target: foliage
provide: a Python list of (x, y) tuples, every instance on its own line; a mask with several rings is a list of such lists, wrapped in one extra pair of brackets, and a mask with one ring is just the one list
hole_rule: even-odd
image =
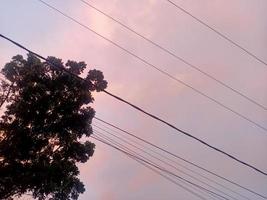
[[(25, 60), (21, 55), (14, 56), (11, 62), (7, 63), (1, 71), (5, 76), (13, 85), (10, 89), (10, 93), (7, 102), (6, 110), (2, 116), (0, 123), (0, 199), (11, 199), (15, 196), (19, 196), (26, 193), (31, 193), (34, 198), (39, 199), (77, 199), (80, 193), (85, 191), (83, 183), (78, 179), (79, 171), (77, 167), (77, 163), (85, 163), (93, 154), (95, 145), (87, 140), (92, 132), (91, 123), (95, 113), (94, 109), (88, 105), (94, 101), (91, 93), (94, 91), (100, 91), (106, 88), (107, 83), (104, 79), (102, 72), (95, 70), (90, 70), (86, 77), (87, 82), (76, 78), (68, 73), (55, 69), (46, 62), (42, 62), (33, 55), (29, 54)], [(65, 64), (59, 59), (52, 57), (48, 57), (49, 62), (64, 68), (77, 75), (81, 75), (86, 67), (84, 62), (69, 61)], [(1, 91), (9, 91), (9, 85), (2, 84)]]

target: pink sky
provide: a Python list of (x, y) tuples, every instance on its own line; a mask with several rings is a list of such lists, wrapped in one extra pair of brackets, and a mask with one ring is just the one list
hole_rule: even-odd
[[(81, 27), (68, 21), (63, 17), (50, 10), (35, 0), (22, 1), (16, 0), (5, 0), (0, 2), (0, 26), (1, 33), (9, 36), (45, 56), (52, 55), (60, 58), (86, 61), (88, 68), (96, 68), (102, 70), (109, 84), (108, 90), (117, 94), (202, 139), (266, 171), (267, 167), (267, 133), (243, 120), (189, 89), (171, 80)], [(195, 21), (163, 0), (100, 0), (87, 1), (128, 25), (144, 35), (221, 80), (251, 97), (262, 104), (267, 105), (267, 68)], [(96, 142), (97, 147), (94, 157), (80, 167), (82, 180), (86, 186), (86, 191), (80, 199), (108, 200), (141, 199), (174, 199), (193, 200), (197, 198), (180, 189), (116, 151)], [(267, 196), (267, 178), (226, 158), (183, 136), (111, 98), (103, 94), (97, 94), (94, 106), (99, 117), (137, 134), (207, 168), (232, 179)], [(209, 95), (246, 116), (267, 127), (267, 112), (261, 109), (228, 90), (129, 32), (78, 1), (72, 0), (56, 1), (48, 0), (48, 2), (61, 9), (117, 43)], [(253, 52), (267, 62), (267, 39), (267, 2), (263, 0), (238, 0), (234, 1), (212, 0), (195, 1), (191, 0), (174, 0), (180, 5)], [(15, 54), (25, 54), (21, 50), (0, 39), (0, 63), (2, 67)], [(251, 199), (258, 199), (252, 196)]]

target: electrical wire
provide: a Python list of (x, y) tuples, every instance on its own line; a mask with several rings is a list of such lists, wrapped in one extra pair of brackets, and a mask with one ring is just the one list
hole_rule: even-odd
[(143, 113), (158, 121), (183, 134), (195, 140), (212, 149), (223, 154), (228, 157), (256, 171), (266, 176), (267, 176), (267, 173), (255, 167), (250, 164), (245, 162), (234, 156), (214, 146), (209, 144), (203, 140), (196, 137), (187, 132), (180, 129), (168, 122), (155, 115), (152, 114), (139, 107), (124, 99), (109, 92), (105, 90), (102, 91), (105, 92), (105, 93), (126, 104)]
[[(250, 200), (249, 198), (243, 195), (238, 192), (235, 191), (216, 181), (193, 170), (172, 159), (144, 145), (137, 142), (131, 138), (127, 138), (127, 140), (157, 155), (164, 159), (169, 161), (174, 164), (179, 166), (184, 169), (198, 176), (199, 176), (204, 179), (211, 182), (216, 185), (221, 187), (237, 195), (242, 198), (247, 199), (245, 200)], [(125, 135), (120, 131), (116, 131), (110, 128), (104, 124), (97, 123), (98, 126), (102, 126), (103, 127), (107, 130), (111, 131), (121, 136), (121, 137), (125, 137)], [(96, 123), (95, 121), (93, 125)]]
[[(142, 161), (144, 160), (152, 164), (158, 168), (156, 169), (163, 169), (166, 171), (162, 171), (165, 173), (177, 179), (178, 181), (183, 182), (190, 185), (190, 187), (194, 187), (194, 185), (192, 185), (186, 182), (182, 179), (178, 178), (177, 177), (172, 175), (172, 172), (166, 169), (161, 167), (161, 166), (150, 160), (141, 155), (119, 143), (113, 140), (106, 136), (101, 135), (99, 132), (93, 134), (99, 138), (104, 138), (104, 140), (109, 142), (109, 143), (114, 145), (115, 146), (120, 147), (118, 148), (122, 149), (127, 152), (139, 159), (140, 157), (142, 160)], [(205, 191), (207, 190), (200, 188), (197, 188), (209, 194), (209, 190)], [(220, 198), (220, 196), (216, 196), (216, 194), (212, 194), (212, 196), (216, 198)]]
[[(134, 155), (132, 153), (128, 153), (133, 156), (134, 156), (140, 160), (143, 162), (148, 164), (155, 168), (156, 168), (179, 179), (187, 183), (204, 191), (210, 194), (212, 194), (212, 196), (221, 198), (226, 200), (230, 200), (229, 199), (221, 195), (206, 188), (184, 178), (164, 168), (163, 167), (156, 164), (152, 161), (137, 153)], [(127, 149), (129, 149), (128, 148), (121, 144), (113, 140), (106, 136), (103, 137), (110, 142), (111, 142), (118, 145), (118, 144), (123, 147)], [(97, 132), (98, 134), (99, 135), (99, 132)], [(100, 135), (102, 138), (103, 136)], [(124, 151), (126, 152), (125, 149)], [(115, 146), (114, 144), (113, 146)]]
[(166, 175), (158, 169), (156, 169), (152, 167), (148, 164), (141, 161), (135, 156), (129, 155), (131, 154), (124, 150), (122, 152), (121, 149), (118, 147), (116, 148), (110, 145), (113, 145), (107, 141), (106, 142), (103, 138), (92, 135), (90, 137), (100, 142), (117, 150), (121, 152), (126, 155), (126, 156), (135, 160), (139, 163), (143, 165), (147, 168), (155, 172), (156, 173), (169, 181), (179, 187), (182, 188), (190, 193), (203, 200), (207, 200), (207, 199), (198, 194), (192, 190), (184, 186), (176, 181), (175, 181)]
[(116, 129), (143, 142), (163, 152), (187, 163), (210, 174), (219, 178), (247, 191), (264, 199), (267, 199), (267, 197), (252, 190), (235, 182), (222, 176), (215, 173), (209, 170), (182, 157), (169, 151), (164, 148), (154, 144), (140, 137), (139, 137), (132, 133), (117, 126), (100, 118), (96, 116), (93, 118)]
[(267, 66), (267, 62), (263, 60), (253, 53), (246, 48), (241, 46), (241, 45), (236, 42), (224, 34), (214, 28), (188, 11), (174, 2), (170, 0), (165, 0), (175, 7), (186, 14), (192, 18), (196, 21), (204, 26), (214, 32), (222, 38), (226, 40), (232, 44), (233, 45), (240, 49), (244, 52), (249, 55), (255, 59), (259, 62), (266, 66)]
[(250, 97), (249, 97), (240, 91), (236, 89), (235, 89), (224, 82), (220, 80), (208, 73), (201, 69), (200, 67), (189, 62), (183, 58), (179, 56), (175, 53), (171, 51), (157, 43), (153, 41), (147, 37), (140, 33), (135, 30), (127, 25), (116, 19), (110, 15), (103, 11), (98, 8), (87, 1), (85, 0), (79, 0), (87, 6), (93, 9), (99, 13), (100, 13), (106, 17), (120, 25), (129, 31), (140, 37), (151, 44), (160, 49), (166, 53), (177, 59), (185, 64), (191, 68), (195, 69), (196, 70), (202, 74), (216, 82), (222, 86), (241, 96), (247, 100), (265, 110), (267, 110), (267, 107), (264, 105), (256, 101)]
[[(178, 182), (173, 180), (169, 177), (164, 174), (158, 170), (154, 168), (153, 168), (149, 165), (145, 163), (144, 163), (137, 159), (133, 157), (131, 158), (135, 160), (136, 160), (136, 161), (149, 169), (153, 171), (164, 178), (175, 184), (185, 190), (189, 192), (194, 195), (203, 200), (206, 200), (206, 198), (204, 198), (199, 194), (198, 194), (194, 191), (188, 188), (183, 185), (179, 184)], [(195, 188), (194, 190), (196, 190)], [(214, 199), (213, 197), (212, 199)]]
[[(120, 137), (94, 124), (93, 126), (102, 131), (102, 135), (106, 135), (103, 132), (112, 136), (123, 142), (127, 145), (133, 146), (132, 147), (137, 149), (149, 156), (172, 168), (181, 173), (203, 184), (211, 188), (215, 191), (220, 193), (232, 199), (238, 200), (238, 199), (215, 187), (187, 173), (173, 165), (154, 155), (148, 152), (142, 148), (139, 147), (135, 145), (130, 142), (127, 141), (127, 140)], [(95, 128), (94, 131), (96, 131)], [(98, 133), (100, 132), (98, 131), (97, 131)]]
[[(130, 106), (148, 116), (166, 125), (180, 133), (184, 134), (190, 138), (195, 140), (212, 149), (228, 157), (237, 162), (254, 170), (257, 172), (267, 176), (267, 173), (250, 164), (245, 162), (234, 156), (214, 146), (209, 144), (203, 140), (198, 138), (187, 132), (180, 129), (168, 122), (155, 115), (152, 114), (139, 107), (124, 99), (107, 91), (108, 90), (101, 90), (101, 91), (118, 100)], [(5, 39), (19, 47), (25, 50), (39, 58), (46, 61), (50, 66), (56, 68), (57, 70), (61, 70), (73, 76), (82, 81), (84, 81), (88, 83), (93, 85), (94, 84), (89, 81), (88, 81), (69, 71), (65, 68), (57, 65), (51, 62), (42, 56), (32, 51), (20, 44), (1, 34), (0, 33), (0, 37), (1, 37)]]
[[(97, 138), (101, 138), (101, 139), (106, 141), (111, 144), (118, 147), (118, 148), (122, 149), (127, 152), (133, 155), (137, 158), (141, 158), (153, 164), (158, 167), (162, 167), (161, 166), (150, 160), (141, 155), (134, 151), (130, 149), (124, 145), (117, 142), (107, 136), (102, 135), (101, 133), (97, 131), (95, 131), (93, 135), (97, 137)], [(197, 190), (201, 192), (201, 193), (205, 193), (205, 195), (211, 195), (211, 198), (215, 200), (215, 198), (220, 200), (223, 199), (219, 196), (214, 195), (216, 194), (209, 193), (209, 191), (206, 191), (202, 189), (196, 187), (174, 176), (173, 176), (167, 172), (165, 172), (169, 170), (166, 169), (166, 171), (161, 172), (164, 173), (172, 179), (175, 179), (180, 182), (186, 185), (190, 188), (196, 191)], [(97, 134), (95, 133), (97, 132)], [(140, 162), (142, 162), (141, 160)]]
[[(175, 77), (169, 73), (163, 70), (156, 66), (130, 51), (104, 36), (97, 32), (92, 29), (86, 25), (80, 22), (74, 18), (70, 16), (56, 8), (46, 2), (42, 0), (37, 0), (49, 8), (60, 14), (68, 19), (84, 28), (89, 31), (97, 35), (101, 38), (112, 44), (123, 51), (137, 59), (144, 63), (146, 65), (151, 67), (156, 70), (165, 75), (171, 79), (189, 88), (200, 95), (206, 98), (220, 106), (229, 111), (233, 113), (243, 119), (249, 122), (259, 128), (267, 132), (267, 128), (254, 121), (238, 112), (220, 102), (204, 93), (185, 82)], [(123, 100), (117, 96), (106, 91), (103, 91), (113, 97), (118, 99), (119, 100)], [(133, 105), (126, 101), (122, 101), (125, 103), (133, 107), (135, 107)]]
[[(184, 134), (213, 149), (214, 150), (219, 152), (231, 158), (232, 159), (237, 161), (259, 172), (267, 176), (267, 173), (261, 170), (260, 170), (253, 166), (245, 162), (244, 162), (237, 158), (209, 144), (204, 141), (181, 130), (167, 122), (149, 113), (127, 101), (105, 90), (102, 91), (105, 92), (105, 93), (117, 99), (142, 112), (147, 115), (148, 115), (156, 120), (160, 121), (170, 127)], [(56, 8), (45, 2), (41, 0), (37, 0), (57, 12), (61, 14), (69, 19), (74, 22), (82, 26), (88, 30), (96, 34), (102, 38), (110, 42), (121, 49), (130, 54), (134, 56), (149, 65), (152, 66), (165, 74), (168, 74), (167, 72), (163, 71), (155, 66), (136, 55), (124, 48), (120, 46), (116, 43), (112, 41), (91, 29), (87, 26), (66, 14)], [(183, 83), (200, 94), (207, 97), (208, 98), (213, 99), (213, 101), (230, 111), (253, 124), (258, 127), (267, 132), (267, 129), (259, 124), (244, 116), (237, 112), (205, 94), (189, 85), (183, 82)], [(169, 74), (169, 76), (174, 78), (181, 82), (183, 81), (181, 81)]]

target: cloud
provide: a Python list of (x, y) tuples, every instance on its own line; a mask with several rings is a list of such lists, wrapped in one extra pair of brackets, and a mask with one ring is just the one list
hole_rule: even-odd
[[(12, 27), (17, 38), (23, 37), (20, 41), (28, 41), (31, 47), (44, 55), (53, 55), (64, 59), (85, 60), (88, 64), (88, 68), (95, 67), (103, 71), (106, 78), (109, 82), (109, 90), (184, 129), (234, 154), (243, 158), (264, 169), (267, 161), (263, 154), (267, 151), (264, 136), (259, 130), (231, 114), (185, 87), (171, 80), (81, 27), (68, 21), (56, 14), (52, 14), (41, 6), (37, 8), (33, 2), (33, 7), (22, 12), (35, 10), (36, 19), (48, 22), (41, 28), (21, 29), (24, 22), (28, 22), (28, 27), (38, 27), (38, 22), (33, 18), (18, 12), (1, 12), (0, 16), (4, 15), (21, 25)], [(91, 1), (101, 9), (124, 22), (146, 36), (198, 66), (203, 70), (265, 104), (267, 100), (266, 89), (266, 69), (258, 63), (223, 40), (219, 39), (217, 35), (197, 23), (168, 4), (160, 1), (134, 1), (104, 0), (102, 1)], [(204, 166), (218, 172), (260, 192), (265, 193), (266, 180), (247, 169), (237, 165), (225, 158), (213, 153), (185, 137), (177, 135), (171, 130), (137, 112), (125, 105), (101, 93), (95, 95), (97, 101), (93, 104), (99, 116), (126, 129)], [(162, 180), (149, 171), (138, 167), (122, 155), (102, 146), (98, 142), (95, 155), (85, 164), (79, 166), (81, 173), (81, 179), (86, 183), (87, 191), (80, 199), (136, 199), (136, 197), (150, 197), (157, 193), (156, 199), (172, 199), (177, 197), (182, 191), (177, 192), (177, 188), (164, 184)], [(152, 63), (199, 89), (255, 119), (266, 125), (266, 113), (256, 108), (204, 76), (161, 51), (92, 10), (76, 1), (65, 3), (55, 2), (64, 10), (87, 25)], [(266, 17), (266, 2), (262, 1), (257, 2), (253, 1), (236, 1), (226, 2), (217, 0), (213, 1), (207, 0), (197, 2), (191, 0), (180, 2), (184, 7), (261, 56), (266, 58), (266, 26), (263, 22)], [(17, 54), (18, 49), (0, 44), (0, 62), (8, 61), (10, 56)], [(13, 10), (14, 6), (10, 3), (7, 7)]]
[(137, 192), (141, 190), (143, 190), (144, 187), (148, 185), (152, 185), (157, 182), (159, 178), (158, 176), (154, 174), (154, 172), (149, 171), (142, 166), (139, 171), (133, 179), (128, 183), (128, 187), (131, 192)]

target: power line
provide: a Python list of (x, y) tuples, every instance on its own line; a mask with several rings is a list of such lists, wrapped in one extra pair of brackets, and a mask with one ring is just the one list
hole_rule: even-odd
[[(146, 111), (141, 108), (122, 98), (109, 92), (106, 90), (101, 90), (101, 91), (118, 100), (130, 106), (148, 116), (158, 121), (183, 134), (189, 137), (218, 152), (225, 155), (230, 158), (238, 162), (243, 165), (248, 167), (266, 176), (267, 176), (267, 173), (250, 164), (249, 164), (226, 152), (216, 147), (209, 144), (203, 140), (198, 138), (187, 132), (180, 129), (168, 122)], [(73, 76), (82, 81), (84, 81), (88, 83), (89, 84), (94, 84), (89, 81), (88, 81), (69, 71), (63, 67), (57, 65), (51, 62), (42, 56), (32, 51), (18, 43), (5, 36), (1, 34), (0, 33), (0, 37), (1, 37), (5, 39), (19, 47), (25, 50), (41, 59), (46, 61), (50, 66), (56, 68), (57, 70), (61, 70)]]
[(191, 165), (200, 169), (223, 180), (228, 182), (251, 193), (265, 199), (267, 199), (267, 197), (256, 192), (235, 182), (226, 178), (200, 166), (180, 156), (169, 151), (164, 148), (154, 144), (140, 137), (139, 137), (132, 133), (106, 121), (95, 116), (94, 118), (99, 121), (112, 127), (122, 132), (139, 140), (151, 146), (168, 154)]
[[(120, 150), (119, 146), (118, 149), (115, 148), (117, 150), (125, 154), (126, 156), (135, 160), (139, 163), (143, 165), (147, 168), (153, 171), (164, 178), (171, 182), (179, 187), (183, 188), (184, 189), (190, 193), (194, 195), (203, 200), (207, 200), (205, 198), (196, 193), (192, 190), (187, 188), (179, 183), (175, 181), (166, 175), (161, 172), (159, 171), (161, 170), (156, 169), (145, 163), (144, 163), (137, 158), (133, 156), (131, 156), (128, 154), (121, 151)], [(92, 135), (89, 137), (91, 137), (100, 142), (104, 144), (109, 146), (109, 142), (105, 141), (103, 138)], [(110, 146), (111, 147), (113, 148), (114, 147)]]
[(125, 103), (139, 111), (156, 120), (159, 121), (175, 130), (193, 139), (214, 150), (221, 153), (238, 162), (264, 175), (267, 176), (267, 173), (251, 165), (226, 152), (214, 146), (209, 144), (203, 140), (196, 137), (187, 132), (180, 129), (168, 122), (152, 114), (137, 106), (125, 100), (120, 97), (113, 94), (105, 90), (102, 92), (104, 92), (120, 101)]
[(203, 200), (206, 200), (206, 198), (203, 198), (203, 197), (192, 190), (188, 188), (187, 188), (183, 185), (180, 184), (173, 180), (169, 177), (158, 170), (154, 168), (153, 168), (149, 165), (138, 160), (139, 159), (131, 158), (135, 160), (144, 166), (153, 171), (164, 178), (177, 185), (187, 191), (194, 195)]
[[(181, 80), (175, 77), (169, 73), (163, 70), (156, 66), (130, 51), (104, 36), (97, 32), (92, 29), (86, 25), (82, 23), (70, 16), (56, 8), (42, 0), (37, 0), (51, 9), (57, 12), (73, 22), (79, 25), (89, 31), (95, 34), (101, 38), (107, 41), (118, 48), (130, 55), (139, 60), (146, 65), (149, 66), (173, 80), (189, 88), (200, 95), (207, 98), (208, 99), (227, 110), (233, 113), (243, 119), (251, 123), (257, 127), (267, 132), (267, 128), (252, 120), (220, 102), (197, 89)], [(115, 95), (111, 95), (110, 93), (108, 94), (112, 96), (115, 98), (120, 99)], [(135, 106), (133, 106), (125, 101), (124, 102), (133, 107)], [(109, 93), (105, 91), (104, 90), (107, 94)]]
[(110, 19), (123, 27), (129, 31), (140, 37), (146, 41), (160, 49), (173, 57), (179, 60), (188, 66), (196, 70), (207, 77), (208, 77), (219, 84), (237, 94), (241, 96), (252, 103), (260, 107), (265, 110), (267, 110), (267, 107), (260, 103), (249, 97), (243, 93), (236, 89), (235, 89), (227, 84), (225, 82), (221, 81), (208, 73), (202, 70), (200, 67), (189, 62), (183, 58), (179, 56), (175, 53), (162, 46), (148, 38), (142, 34), (138, 32), (132, 28), (126, 25), (120, 21), (96, 7), (87, 1), (85, 0), (78, 0), (80, 1), (89, 7), (93, 9)]
[[(211, 188), (217, 192), (221, 193), (226, 196), (232, 199), (239, 200), (234, 197), (219, 189), (201, 180), (192, 175), (185, 172), (177, 167), (173, 165), (168, 162), (164, 161), (163, 159), (156, 156), (150, 153), (146, 150), (143, 148), (145, 147), (141, 148), (139, 147), (134, 144), (133, 144), (125, 139), (118, 136), (98, 126), (94, 124), (93, 126), (102, 131), (101, 135), (105, 135), (103, 132), (112, 136), (125, 143), (125, 144), (137, 149), (149, 156), (172, 168), (181, 173), (203, 184)], [(93, 130), (96, 131), (97, 133), (101, 133), (99, 131)]]
[[(250, 199), (243, 195), (237, 192), (214, 180), (203, 175), (202, 174), (195, 171), (189, 168), (174, 160), (163, 154), (148, 147), (143, 144), (141, 144), (138, 142), (137, 142), (131, 138), (127, 138), (127, 140), (139, 146), (140, 146), (148, 151), (149, 151), (157, 155), (166, 160), (171, 161), (169, 162), (176, 164), (174, 165), (178, 165), (184, 169), (196, 175), (202, 177), (200, 178), (206, 179), (206, 180), (211, 182), (216, 185), (221, 187), (239, 196), (248, 200), (250, 200)], [(98, 123), (96, 124), (105, 128), (105, 129), (113, 132), (123, 137), (125, 136), (122, 132), (122, 131), (117, 130), (117, 132), (104, 124)], [(95, 121), (93, 125), (96, 123)], [(141, 141), (140, 139), (139, 141)]]
[[(176, 178), (179, 182), (182, 182), (186, 184), (190, 187), (192, 188), (195, 187), (181, 179), (176, 177), (171, 174), (171, 171), (170, 171), (165, 168), (164, 168), (158, 164), (157, 164), (149, 159), (141, 155), (135, 151), (129, 148), (124, 145), (117, 142), (107, 136), (103, 135), (99, 132), (94, 130), (94, 131), (93, 135), (109, 143), (110, 144), (112, 144), (117, 147), (124, 150), (125, 151), (133, 155), (137, 158), (140, 158), (145, 160), (150, 163), (151, 163), (156, 166), (160, 168), (164, 169), (166, 170), (162, 172), (164, 172), (168, 175), (174, 177), (172, 178)], [(217, 199), (218, 197), (221, 200), (220, 196), (214, 195), (216, 194), (211, 194), (211, 195)], [(209, 192), (202, 189), (199, 189), (203, 192), (210, 194)]]
[(186, 10), (182, 7), (170, 0), (165, 0), (174, 6), (178, 9), (180, 10), (195, 20), (199, 23), (203, 25), (209, 29), (214, 32), (222, 38), (226, 40), (232, 44), (233, 45), (240, 49), (244, 52), (249, 55), (255, 59), (259, 62), (266, 66), (267, 66), (267, 62), (266, 62), (250, 51), (247, 48), (243, 47), (239, 44), (224, 34), (214, 28), (203, 21), (197, 17), (193, 15), (193, 14)]
[[(204, 191), (211, 194), (216, 197), (222, 198), (226, 200), (230, 200), (229, 199), (221, 195), (206, 188), (184, 178), (164, 168), (163, 167), (156, 164), (152, 161), (146, 158), (135, 152), (134, 151), (134, 155), (133, 153), (126, 152), (130, 155), (135, 157), (141, 161), (152, 166), (153, 167), (158, 169), (181, 180), (187, 183)], [(113, 140), (106, 136), (104, 138), (110, 142), (109, 144), (113, 146), (114, 147), (118, 146), (117, 145), (121, 146), (127, 150), (129, 150), (128, 148), (121, 144)], [(127, 151), (120, 149), (125, 152)], [(112, 143), (114, 144), (111, 144)]]
[[(222, 184), (206, 176), (202, 175), (202, 174), (191, 169), (172, 159), (164, 154), (160, 153), (157, 151), (143, 144), (148, 144), (132, 136), (128, 134), (126, 134), (126, 135), (130, 136), (125, 139), (144, 149), (147, 151), (151, 152), (172, 163), (179, 166), (184, 169), (206, 180), (211, 182), (216, 185), (225, 189), (241, 197), (247, 199), (245, 200), (250, 200), (249, 198), (243, 195), (238, 192), (234, 191), (234, 190), (229, 188)], [(105, 127), (103, 128), (102, 128), (104, 132), (110, 131), (121, 136), (121, 137), (125, 138), (125, 133), (119, 130), (115, 130), (107, 126), (103, 123), (97, 123), (98, 126)], [(134, 138), (138, 140), (139, 141), (143, 143), (141, 144), (132, 138)], [(95, 123), (97, 122), (94, 122), (93, 126), (95, 126)], [(120, 140), (125, 140), (121, 138), (120, 138)], [(120, 136), (115, 136), (118, 137)], [(159, 150), (158, 148), (157, 150)]]
[(192, 194), (203, 200), (207, 200), (208, 199), (204, 198), (203, 197), (192, 190), (188, 188), (183, 185), (180, 184), (169, 177), (158, 170), (145, 163), (144, 163), (137, 159), (132, 157), (132, 159), (136, 160), (136, 161), (149, 169), (153, 171), (159, 175), (173, 183), (178, 186), (182, 188)]

